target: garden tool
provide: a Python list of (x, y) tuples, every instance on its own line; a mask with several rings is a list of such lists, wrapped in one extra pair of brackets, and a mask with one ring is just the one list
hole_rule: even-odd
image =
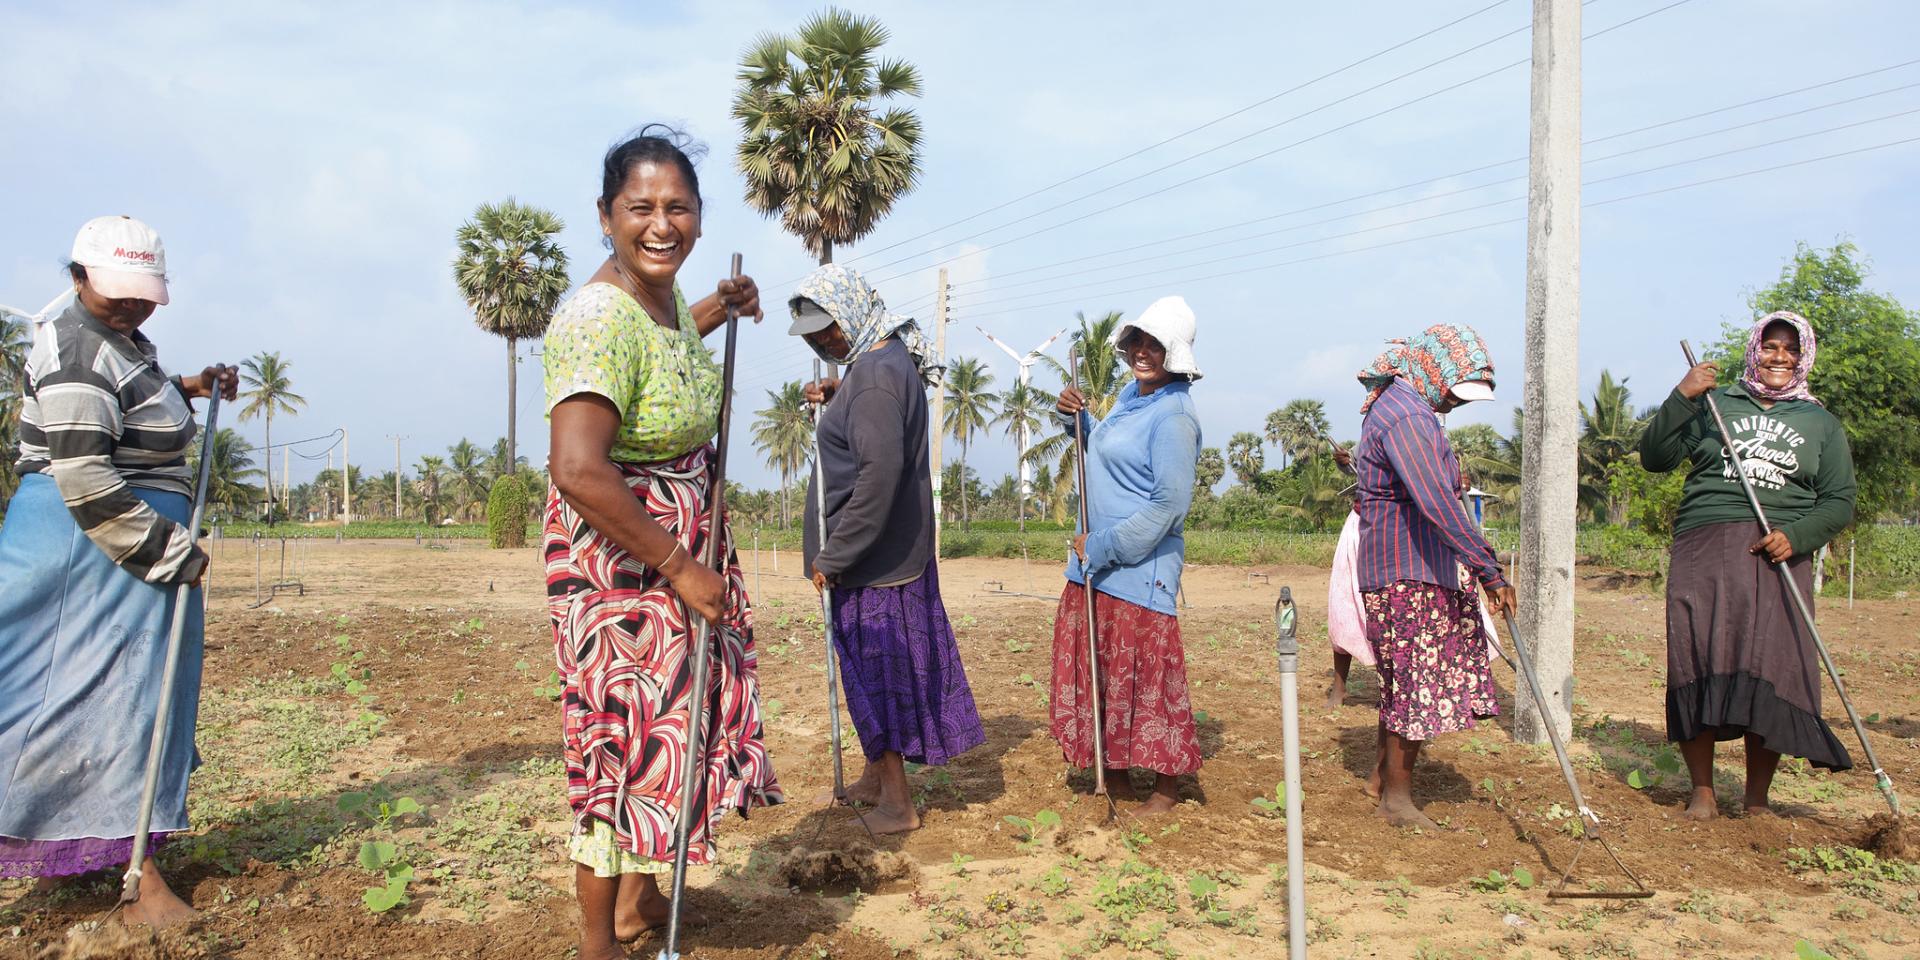
[[(1519, 632), (1510, 611), (1504, 617), (1516, 658), (1547, 732), (1580, 819), (1582, 843), (1562, 874), (1559, 882), (1547, 895), (1554, 899), (1631, 899), (1650, 898), (1655, 894), (1618, 857), (1600, 831), (1600, 818), (1587, 804), (1563, 742), (1550, 712), (1536, 674), (1528, 644)], [(1636, 887), (1630, 891), (1604, 891), (1568, 890), (1567, 886), (1585, 850), (1587, 842), (1598, 843), (1620, 870)]]
[[(141, 797), (133, 834), (133, 846), (129, 865), (124, 877), (119, 904), (137, 902), (148, 847), (153, 810), (156, 800), (164, 748), (168, 736), (174, 688), (193, 585), (184, 582), (175, 587), (171, 619)], [(209, 401), (206, 424), (203, 434), (189, 522), (186, 528), (190, 536), (197, 540), (205, 511), (214, 439), (220, 402), (220, 388), (217, 382)]]
[(1275, 606), (1278, 662), (1281, 687), (1283, 742), (1284, 809), (1287, 835), (1288, 935), (1290, 960), (1303, 960), (1306, 956), (1306, 934), (1301, 774), (1297, 674), (1298, 659), (1297, 616), (1289, 586), (1282, 586)]
[[(1858, 737), (1878, 787), (1890, 809), (1893, 822), (1881, 834), (1888, 853), (1898, 853), (1903, 844), (1900, 838), (1902, 811), (1891, 780), (1878, 761), (1861, 718), (1851, 703), (1841, 677), (1817, 628), (1812, 610), (1786, 563), (1776, 563), (1775, 567), (1794, 606), (1804, 624)], [(1732, 467), (1763, 534), (1774, 532), (1765, 515), (1744, 463), (1730, 441), (1730, 437), (1711, 389), (1702, 395), (1721, 438), (1727, 459)], [(1698, 365), (1689, 343), (1683, 339), (1681, 346), (1689, 368)]]
[[(707, 655), (714, 626), (689, 607), (687, 611), (694, 625), (694, 642), (689, 654), (691, 661), (684, 775), (675, 832), (675, 852), (666, 943), (657, 960), (681, 960), (678, 949), (692, 819), (706, 789), (705, 724), (710, 663)], [(730, 421), (737, 356), (738, 310), (728, 305), (714, 473), (709, 493), (706, 537), (702, 546), (701, 563), (725, 576), (726, 556), (719, 551), (725, 505), (726, 462), (730, 437)], [(741, 277), (742, 255), (732, 254), (731, 277)]]
[[(1095, 603), (1095, 589), (1093, 573), (1082, 561), (1087, 632), (1087, 647), (1095, 788), (1107, 801), (1107, 820), (1112, 821), (1116, 815), (1115, 803), (1106, 783), (1106, 766), (1103, 697)], [(1090, 532), (1086, 471), (1086, 438), (1081, 414), (1075, 414), (1073, 428), (1079, 527), (1082, 534)], [(1078, 343), (1070, 349), (1069, 366), (1071, 387), (1079, 390)]]
[[(844, 783), (842, 716), (839, 703), (839, 671), (833, 624), (832, 587), (822, 588), (820, 596), (826, 652), (827, 703), (830, 715), (830, 734), (833, 781), (832, 804), (851, 806)], [(816, 549), (824, 548), (826, 537), (824, 469), (820, 457), (819, 428), (822, 406), (816, 404), (812, 412), (813, 426), (813, 468), (817, 534)], [(855, 810), (856, 817), (871, 839), (875, 839), (862, 814)], [(821, 380), (821, 363), (816, 358), (813, 370), (815, 383)], [(820, 829), (824, 831), (827, 821), (823, 816)]]

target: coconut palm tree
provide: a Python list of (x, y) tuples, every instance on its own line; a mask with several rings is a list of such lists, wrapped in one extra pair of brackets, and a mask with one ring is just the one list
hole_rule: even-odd
[(1617, 526), (1626, 524), (1628, 504), (1625, 497), (1612, 490), (1611, 478), (1620, 465), (1636, 461), (1638, 441), (1648, 419), (1637, 415), (1631, 403), (1631, 395), (1624, 378), (1616, 382), (1608, 371), (1602, 369), (1591, 406), (1581, 404), (1582, 435), (1578, 440), (1580, 501), (1595, 512), (1597, 518)]
[(779, 217), (785, 229), (802, 240), (806, 250), (824, 264), (832, 261), (834, 246), (856, 242), (874, 229), (898, 199), (914, 189), (919, 175), (920, 122), (915, 112), (887, 101), (921, 94), (918, 69), (904, 61), (879, 59), (877, 52), (889, 36), (878, 20), (830, 7), (806, 20), (795, 35), (763, 34), (742, 58), (732, 113), (743, 129), (735, 160), (744, 180), (747, 203), (767, 217)]
[(1256, 485), (1258, 478), (1264, 467), (1264, 454), (1262, 448), (1262, 438), (1259, 434), (1248, 431), (1241, 431), (1232, 435), (1227, 446), (1226, 463), (1233, 472), (1238, 483), (1251, 489)]
[(447, 467), (447, 483), (455, 497), (456, 513), (468, 519), (472, 518), (476, 505), (484, 502), (490, 490), (485, 451), (464, 437), (448, 448)]
[[(229, 515), (238, 514), (254, 503), (260, 495), (260, 489), (248, 483), (249, 479), (261, 476), (262, 471), (254, 467), (249, 445), (234, 429), (222, 427), (215, 432), (212, 443), (206, 494), (208, 506), (223, 510)], [(195, 444), (188, 454), (189, 472), (197, 477), (201, 445)]]
[(783, 529), (789, 525), (789, 490), (793, 485), (792, 481), (810, 462), (813, 439), (813, 427), (800, 381), (789, 381), (776, 390), (767, 390), (769, 406), (756, 412), (753, 431), (756, 448), (766, 459), (767, 464), (781, 474), (781, 521)]
[[(1109, 342), (1124, 316), (1119, 311), (1111, 311), (1091, 322), (1083, 312), (1076, 312), (1077, 329), (1069, 337), (1078, 350), (1078, 384), (1088, 403), (1090, 413), (1097, 420), (1110, 412), (1118, 392), (1125, 384), (1123, 377), (1125, 370)], [(1052, 463), (1057, 483), (1072, 484), (1074, 451), (1073, 434), (1069, 426), (1060, 426), (1060, 432), (1034, 443), (1026, 457), (1036, 465)], [(1041, 359), (1059, 378), (1063, 390), (1071, 381), (1074, 375), (1058, 360), (1043, 354)], [(1066, 496), (1054, 497), (1050, 516), (1056, 522), (1065, 522), (1071, 506)], [(1058, 418), (1049, 418), (1057, 426)]]
[[(987, 389), (994, 379), (994, 375), (974, 357), (956, 357), (945, 372), (945, 402), (943, 427), (961, 446), (960, 463), (964, 466), (972, 438), (987, 427), (1000, 397)], [(961, 487), (962, 523), (970, 526), (971, 515), (968, 489)]]
[[(1050, 398), (1027, 383), (1017, 383), (1001, 395), (999, 410), (991, 425), (1004, 427), (1005, 434), (1017, 444), (1022, 437), (1029, 438), (1037, 434), (1052, 403)], [(1017, 516), (1023, 528), (1026, 515), (1026, 490), (1017, 497)]]
[(28, 320), (5, 311), (0, 311), (0, 393), (23, 394), (25, 367), (33, 341), (31, 326)]
[(265, 476), (268, 500), (273, 501), (271, 424), (276, 414), (293, 414), (307, 405), (305, 399), (290, 389), (290, 362), (282, 360), (277, 352), (262, 352), (241, 362), (241, 380), (243, 388), (238, 395), (244, 402), (239, 415), (240, 422), (264, 417), (264, 443), (260, 449), (265, 461)]
[(509, 358), (505, 463), (510, 472), (518, 463), (516, 442), (517, 341), (542, 336), (570, 282), (567, 272), (567, 257), (556, 238), (565, 225), (557, 215), (538, 207), (523, 205), (511, 197), (498, 204), (481, 204), (456, 233), (458, 252), (452, 264), (456, 285), (473, 312), (479, 328), (505, 339)]

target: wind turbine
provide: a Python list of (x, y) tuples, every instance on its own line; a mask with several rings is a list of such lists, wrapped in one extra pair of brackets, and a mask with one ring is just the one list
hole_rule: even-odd
[[(1054, 341), (1067, 331), (1064, 327), (1024, 356), (982, 328), (977, 326), (980, 332), (993, 344), (1005, 352), (1017, 364), (1018, 370), (1017, 382), (1024, 387), (1030, 384), (1032, 367)], [(1021, 423), (1018, 427), (1019, 464), (1018, 471), (1021, 502), (1020, 515), (1023, 523), (1025, 506), (1031, 496), (1032, 468), (1027, 456), (1030, 446), (1030, 434), (1026, 423)]]

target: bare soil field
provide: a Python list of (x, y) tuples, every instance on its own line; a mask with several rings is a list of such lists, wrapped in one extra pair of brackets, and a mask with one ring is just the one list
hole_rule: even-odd
[[(1407, 958), (1920, 957), (1920, 867), (1858, 849), (1883, 803), (1864, 769), (1830, 776), (1789, 760), (1775, 785), (1777, 816), (1737, 817), (1740, 754), (1721, 751), (1722, 819), (1702, 824), (1679, 818), (1686, 778), (1663, 740), (1663, 603), (1647, 586), (1584, 570), (1578, 596), (1575, 765), (1623, 860), (1659, 892), (1651, 901), (1549, 901), (1545, 894), (1577, 849), (1571, 803), (1549, 750), (1511, 740), (1513, 676), (1497, 663), (1502, 719), (1429, 747), (1415, 789), (1441, 830), (1403, 833), (1376, 821), (1360, 784), (1373, 758), (1375, 683), (1363, 667), (1347, 705), (1325, 707), (1324, 571), (1306, 568), (1191, 568), (1182, 628), (1207, 762), (1173, 815), (1108, 823), (1086, 775), (1067, 775), (1045, 726), (1052, 616), (1060, 580), (1056, 564), (967, 558), (942, 563), (943, 584), (989, 741), (947, 767), (911, 771), (925, 827), (872, 841), (849, 812), (813, 802), (831, 785), (823, 646), (817, 604), (793, 554), (742, 557), (755, 600), (769, 745), (789, 803), (722, 824), (723, 863), (691, 877), (689, 958), (1280, 957), (1285, 951), (1285, 823), (1254, 800), (1275, 798), (1282, 753), (1272, 605), (1279, 586), (1290, 583), (1302, 609), (1302, 734), (1309, 929), (1314, 956)], [(0, 957), (566, 958), (575, 936), (552, 652), (537, 552), (391, 542), (316, 543), (294, 559), (304, 592), (255, 603), (253, 546), (229, 540), (216, 553), (192, 811), (196, 829), (161, 848), (167, 875), (205, 916), (157, 941), (91, 929), (112, 906), (118, 877), (95, 877), (48, 892), (0, 882)], [(1911, 803), (1920, 799), (1920, 621), (1908, 600), (1823, 601), (1822, 625), (1889, 772)], [(1590, 851), (1575, 886), (1624, 884), (1601, 855)], [(1856, 745), (1829, 687), (1825, 713), (1851, 748)], [(634, 945), (634, 957), (653, 957), (661, 943), (651, 936)], [(848, 724), (849, 769), (860, 759)]]

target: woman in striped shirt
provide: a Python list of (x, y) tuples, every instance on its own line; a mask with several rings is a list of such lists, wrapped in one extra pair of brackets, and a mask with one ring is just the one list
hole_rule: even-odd
[(1495, 554), (1460, 503), (1461, 471), (1438, 416), (1468, 401), (1493, 398), (1493, 366), (1476, 333), (1465, 325), (1439, 324), (1391, 347), (1357, 376), (1370, 391), (1360, 410), (1366, 415), (1354, 458), (1358, 476), (1355, 507), (1361, 525), (1357, 567), (1368, 639), (1375, 653), (1380, 680), (1379, 755), (1367, 791), (1379, 799), (1378, 814), (1393, 826), (1435, 827), (1410, 797), (1412, 773), (1421, 745), (1434, 735), (1471, 728), (1476, 720), (1498, 714), (1478, 602), (1471, 585), (1459, 582), (1462, 565), (1481, 582), (1495, 611), (1512, 612), (1515, 593), (1502, 577)]
[[(126, 217), (102, 217), (82, 227), (69, 266), (76, 294), (71, 306), (43, 326), (27, 363), (17, 471), (22, 479), (0, 528), (0, 877), (52, 878), (123, 866), (130, 857), (176, 584), (198, 582), (208, 561), (188, 529), (191, 490), (186, 452), (196, 433), (189, 399), (236, 395), (234, 369), (216, 365), (193, 377), (167, 376), (140, 328), (167, 299), (163, 248), (150, 227)], [(154, 837), (186, 829), (186, 786), (192, 766), (202, 650), (201, 597), (192, 592), (153, 816)], [(138, 899), (122, 913), (127, 920), (159, 927), (191, 918), (194, 910), (170, 891), (150, 856), (144, 863)]]

